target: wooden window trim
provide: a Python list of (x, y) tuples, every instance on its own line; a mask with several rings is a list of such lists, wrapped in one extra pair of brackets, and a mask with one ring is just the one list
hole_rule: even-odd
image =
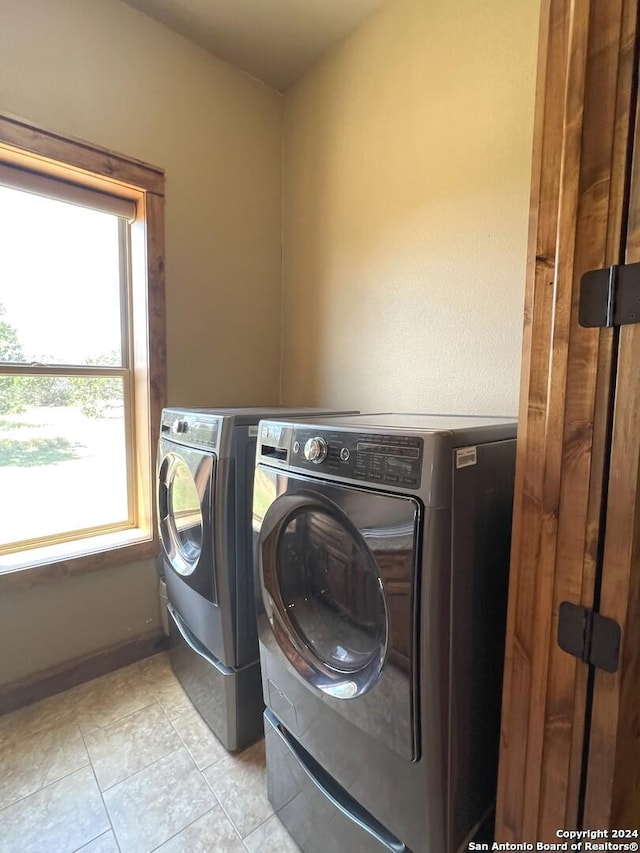
[(132, 286), (132, 297), (134, 301), (132, 354), (135, 395), (134, 407), (138, 530), (67, 543), (69, 553), (61, 554), (58, 546), (39, 548), (20, 554), (10, 568), (0, 568), (0, 589), (10, 586), (29, 587), (37, 583), (125, 564), (157, 555), (159, 547), (155, 514), (154, 462), (161, 412), (166, 400), (166, 347), (164, 259), (164, 172), (158, 168), (83, 141), (65, 137), (8, 115), (0, 115), (0, 163), (135, 201), (137, 213), (131, 228), (131, 261), (134, 280), (144, 277), (147, 287)]
[(51, 132), (12, 116), (4, 114), (0, 116), (0, 159), (6, 164), (34, 170), (42, 174), (60, 178), (62, 170), (67, 180), (70, 171), (76, 172), (79, 182), (107, 193), (135, 199), (140, 191), (164, 197), (164, 173), (161, 169), (92, 144)]

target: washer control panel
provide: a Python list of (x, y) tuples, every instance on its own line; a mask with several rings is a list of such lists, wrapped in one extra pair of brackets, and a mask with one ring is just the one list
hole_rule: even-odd
[(220, 425), (220, 418), (193, 413), (183, 412), (163, 411), (161, 423), (161, 435), (185, 445), (208, 448), (213, 448), (217, 447)]
[(328, 446), (324, 438), (320, 436), (309, 438), (305, 444), (303, 452), (305, 459), (316, 464), (322, 463), (328, 455)]
[(424, 443), (422, 438), (415, 436), (347, 432), (313, 428), (296, 427), (293, 431), (289, 464), (297, 468), (316, 471), (322, 470), (338, 476), (371, 483), (416, 488), (420, 487)]

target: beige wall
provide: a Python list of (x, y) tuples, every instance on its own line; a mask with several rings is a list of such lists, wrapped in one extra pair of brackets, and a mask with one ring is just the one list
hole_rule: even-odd
[[(0, 0), (0, 110), (164, 167), (167, 181), (166, 225), (169, 397), (171, 404), (228, 405), (276, 401), (282, 344), (281, 394), (284, 402), (357, 406), (363, 409), (516, 412), (537, 25), (537, 2), (393, 0), (285, 96), (284, 163), (285, 240), (282, 303), (280, 299), (281, 97), (115, 0)], [(135, 636), (159, 624), (152, 561), (19, 591), (0, 585), (0, 650), (0, 684)]]
[(454, 4), (433, 0), (389, 0), (378, 13), (284, 95), (284, 271), (282, 400), (379, 410), (514, 414), (517, 410), (539, 3), (504, 0), (460, 0)]
[(16, 590), (0, 588), (0, 685), (12, 682), (26, 676), (103, 649), (135, 639), (159, 627), (159, 610), (157, 604), (157, 580), (153, 564), (137, 563), (60, 581), (55, 583), (40, 583), (33, 587)]
[[(280, 157), (281, 135), (281, 97), (263, 85), (209, 55), (134, 10), (114, 0), (0, 0), (0, 111), (23, 117), (49, 129), (85, 139), (162, 167), (166, 173), (166, 258), (169, 403), (191, 405), (226, 405), (270, 403), (278, 400), (281, 194)], [(0, 650), (12, 649), (11, 655), (0, 653), (0, 683), (130, 638), (158, 624), (154, 563), (150, 562), (17, 592), (0, 584)]]
[(2, 0), (0, 15), (0, 109), (58, 131), (96, 143), (164, 168), (166, 175), (166, 256), (169, 402), (173, 404), (231, 405), (278, 401), (281, 176), (279, 165), (281, 138), (281, 97), (265, 86), (211, 56), (130, 7), (113, 0)]

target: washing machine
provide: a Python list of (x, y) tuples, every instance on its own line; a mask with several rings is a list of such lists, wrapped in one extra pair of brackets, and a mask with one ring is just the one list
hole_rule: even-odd
[(162, 548), (161, 567), (167, 589), (171, 662), (176, 675), (205, 721), (229, 751), (241, 750), (262, 735), (262, 699), (254, 600), (251, 529), (251, 510), (257, 427), (260, 417), (303, 417), (327, 410), (268, 408), (228, 409), (163, 409), (157, 459), (157, 499), (160, 537)]
[(516, 423), (512, 419), (423, 415), (379, 415), (315, 419), (313, 423), (264, 421), (259, 426), (253, 508), (259, 641), (265, 709), (268, 794), (275, 811), (304, 853), (403, 853), (457, 853), (489, 826), (495, 798), (514, 471)]

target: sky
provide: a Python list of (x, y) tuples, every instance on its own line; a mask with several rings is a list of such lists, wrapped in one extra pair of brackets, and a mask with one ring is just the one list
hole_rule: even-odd
[(49, 363), (82, 364), (114, 351), (120, 351), (120, 309), (117, 217), (71, 204), (0, 186), (0, 303), (6, 308), (2, 320), (12, 324), (16, 330), (26, 360)]

